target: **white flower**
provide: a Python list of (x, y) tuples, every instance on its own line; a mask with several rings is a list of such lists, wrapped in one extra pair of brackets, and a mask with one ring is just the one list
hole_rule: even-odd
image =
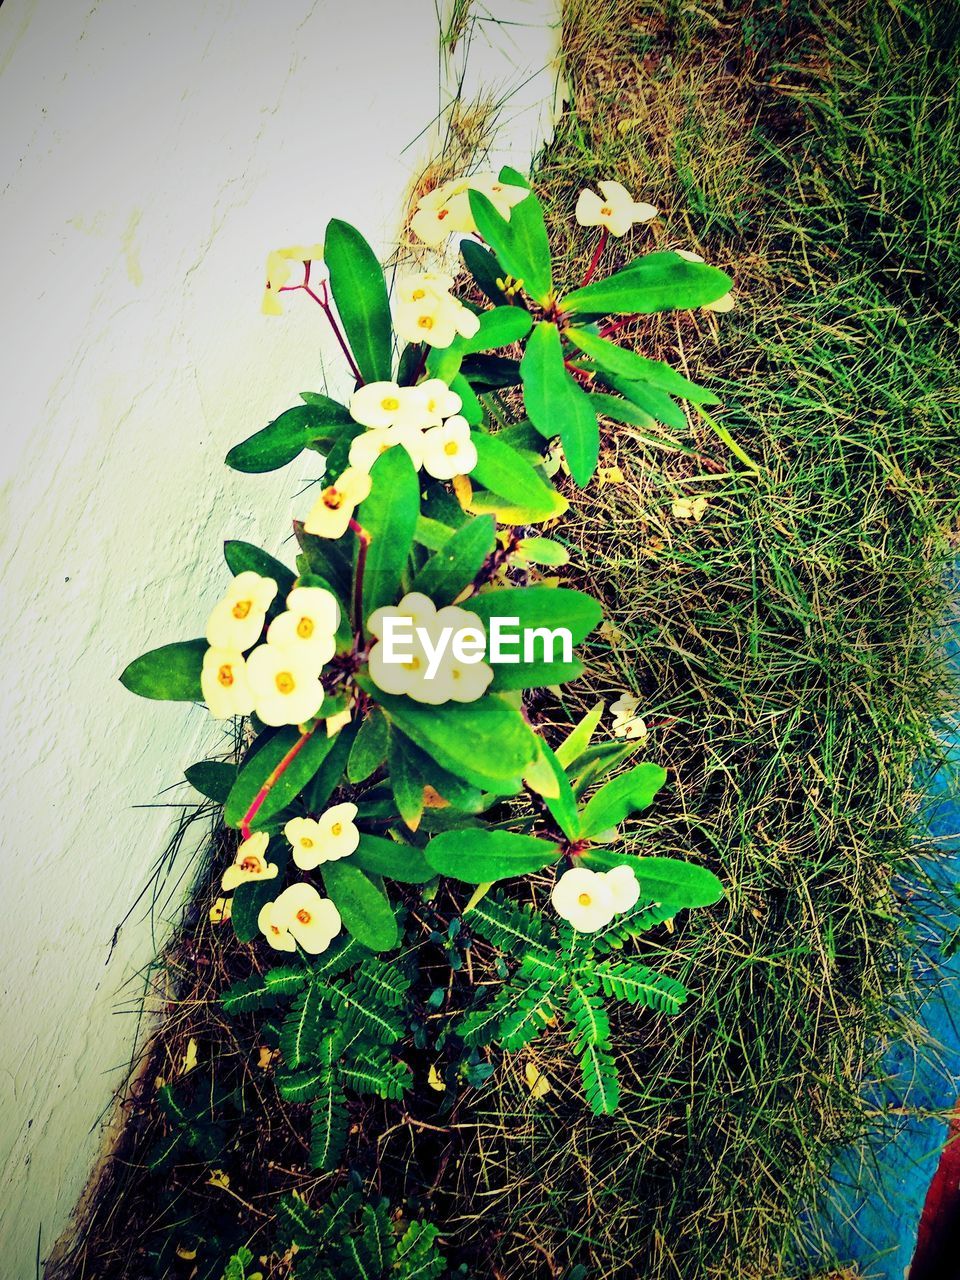
[(421, 198), (411, 222), (411, 230), (428, 246), (436, 248), (452, 233), (474, 233), (477, 229), (470, 208), (468, 191), (472, 189), (482, 191), (504, 218), (508, 217), (511, 207), (528, 195), (526, 188), (504, 183), (493, 173), (485, 173), (466, 178), (454, 179), (444, 183)]
[(609, 706), (610, 711), (615, 721), (633, 718), (637, 713), (640, 703), (639, 697), (625, 692)]
[[(397, 606), (387, 606), (374, 611), (368, 622), (368, 628), (380, 641), (371, 650), (368, 661), (370, 677), (385, 693), (404, 694), (421, 703), (439, 705), (449, 701), (472, 702), (481, 697), (493, 678), (493, 669), (485, 661), (463, 662), (454, 653), (454, 637), (468, 629), (485, 640), (485, 629), (479, 616), (457, 606), (449, 606), (437, 611), (432, 601), (421, 593), (408, 593)], [(396, 647), (411, 656), (406, 662), (386, 662), (383, 638), (385, 617), (408, 618), (412, 624)], [(428, 674), (431, 664), (426, 644), (416, 633), (417, 628), (425, 629), (432, 651), (439, 654), (432, 674)], [(449, 630), (445, 640), (440, 639), (444, 630)]]
[(294, 951), (297, 943), (310, 954), (319, 954), (327, 949), (342, 927), (341, 917), (333, 902), (321, 896), (315, 887), (304, 882), (299, 882), (284, 890), (277, 899), (266, 904), (259, 913), (258, 924), (272, 947), (279, 950)]
[(423, 433), (415, 428), (394, 427), (369, 430), (358, 436), (351, 443), (349, 453), (350, 467), (359, 471), (368, 473), (380, 455), (389, 449), (399, 445), (406, 449), (415, 468), (419, 469), (423, 463)]
[(390, 381), (379, 381), (366, 384), (355, 391), (350, 399), (349, 412), (355, 421), (369, 428), (385, 428), (394, 425), (402, 403), (404, 391), (410, 390)]
[(457, 336), (473, 337), (479, 329), (479, 318), (448, 291), (453, 282), (450, 276), (431, 273), (422, 273), (399, 283), (397, 292), (400, 300), (396, 309), (395, 328), (398, 335), (404, 342), (415, 343), (424, 342), (439, 348), (447, 348)]
[(277, 865), (269, 862), (265, 859), (270, 836), (265, 832), (256, 832), (240, 844), (233, 864), (227, 868), (222, 877), (221, 888), (224, 892), (230, 892), (240, 884), (251, 880), (276, 878), (278, 871)]
[(319, 670), (335, 655), (335, 635), (339, 622), (339, 606), (334, 596), (322, 587), (295, 587), (289, 594), (286, 601), (287, 609), (272, 621), (267, 632), (267, 643), (277, 648), (285, 648), (311, 662)]
[(641, 699), (629, 693), (624, 693), (610, 705), (610, 710), (613, 715), (613, 731), (615, 736), (619, 738), (634, 739), (645, 741), (648, 735), (648, 731), (644, 721), (637, 714)]
[(439, 378), (432, 378), (420, 383), (415, 389), (422, 395), (426, 419), (416, 425), (427, 427), (439, 425), (443, 420), (459, 413), (462, 406), (461, 397), (450, 389), (446, 382)]
[(204, 699), (212, 715), (219, 719), (248, 714), (253, 710), (253, 695), (250, 687), (244, 658), (239, 650), (210, 647), (205, 651), (201, 674), (201, 687)]
[(360, 833), (354, 822), (358, 811), (355, 804), (346, 802), (327, 809), (318, 819), (306, 818), (293, 818), (285, 824), (284, 832), (293, 847), (293, 860), (298, 867), (304, 870), (311, 870), (323, 863), (340, 859), (353, 853), (359, 845)]
[(307, 533), (326, 538), (339, 538), (346, 532), (356, 506), (369, 495), (371, 484), (369, 474), (349, 466), (334, 484), (324, 489), (305, 521), (304, 528)]
[(265, 724), (274, 726), (303, 724), (317, 714), (323, 701), (324, 691), (319, 676), (319, 668), (310, 655), (302, 655), (287, 648), (267, 643), (254, 650), (247, 659), (247, 671), (254, 698), (254, 711)]
[(708, 499), (703, 495), (692, 498), (680, 498), (675, 500), (672, 505), (672, 514), (676, 519), (689, 520), (697, 522), (701, 519), (708, 505)]
[(555, 884), (551, 896), (552, 903), (559, 916), (571, 923), (579, 932), (592, 932), (609, 923), (616, 911), (613, 892), (604, 874), (595, 872), (585, 867), (576, 867), (565, 872)]
[(646, 222), (657, 216), (657, 209), (652, 205), (635, 201), (620, 183), (602, 180), (598, 185), (602, 193), (602, 198), (588, 188), (581, 191), (576, 205), (575, 218), (581, 226), (601, 226), (611, 234), (618, 237), (624, 235), (636, 222)]
[(252, 571), (244, 571), (234, 578), (225, 595), (213, 610), (207, 622), (206, 637), (209, 644), (217, 648), (245, 651), (257, 643), (261, 635), (266, 613), (277, 592), (277, 583)]
[(441, 426), (432, 428), (425, 433), (423, 439), (423, 469), (435, 479), (450, 480), (456, 475), (469, 474), (476, 465), (478, 460), (477, 449), (471, 438), (470, 426), (464, 417), (457, 415), (450, 418)]
[(640, 887), (633, 867), (626, 865), (621, 865), (610, 870), (604, 874), (607, 886), (612, 895), (613, 901), (614, 913), (622, 913), (632, 908), (638, 900), (640, 895)]

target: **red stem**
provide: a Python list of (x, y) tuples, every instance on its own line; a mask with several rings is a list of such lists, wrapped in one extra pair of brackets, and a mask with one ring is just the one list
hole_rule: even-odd
[(598, 266), (608, 239), (608, 232), (607, 228), (603, 228), (601, 235), (592, 259), (582, 280), (581, 287), (586, 285), (592, 278)]
[(359, 540), (359, 546), (354, 589), (353, 611), (355, 632), (362, 637), (363, 627), (363, 585), (367, 550), (371, 539), (369, 534), (355, 519), (351, 519), (349, 527), (355, 532)]
[(304, 284), (300, 286), (323, 310), (352, 372), (357, 382), (362, 385), (364, 381), (350, 349), (331, 309), (326, 282), (323, 283), (323, 296), (318, 295), (305, 280)]
[(316, 727), (311, 730), (303, 733), (270, 774), (257, 794), (241, 822), (241, 833), (244, 839), (250, 838), (251, 832), (250, 824), (262, 806), (271, 790), (315, 731)]

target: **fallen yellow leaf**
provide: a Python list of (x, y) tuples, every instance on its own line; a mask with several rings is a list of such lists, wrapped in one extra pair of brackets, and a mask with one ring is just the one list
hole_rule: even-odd
[(531, 1093), (532, 1098), (537, 1099), (541, 1098), (551, 1091), (551, 1087), (546, 1077), (533, 1063), (528, 1061), (525, 1065), (524, 1076)]
[(428, 1074), (428, 1086), (439, 1092), (445, 1091), (446, 1087), (437, 1070), (435, 1065), (431, 1065)]
[(180, 1074), (185, 1074), (192, 1070), (197, 1066), (198, 1058), (198, 1047), (195, 1039), (191, 1038), (188, 1043), (186, 1051), (181, 1067)]

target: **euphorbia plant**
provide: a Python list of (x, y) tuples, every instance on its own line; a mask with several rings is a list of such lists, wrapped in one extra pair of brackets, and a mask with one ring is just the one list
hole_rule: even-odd
[[(667, 776), (657, 764), (629, 764), (641, 741), (591, 743), (601, 708), (597, 708), (554, 751), (524, 712), (524, 692), (576, 680), (584, 668), (573, 652), (600, 622), (600, 605), (588, 594), (538, 577), (537, 566), (563, 566), (566, 549), (538, 530), (568, 506), (544, 469), (545, 454), (558, 436), (575, 482), (587, 485), (599, 458), (598, 414), (631, 424), (685, 426), (678, 399), (701, 405), (715, 398), (667, 366), (611, 342), (616, 316), (709, 304), (730, 290), (724, 273), (669, 252), (644, 254), (613, 274), (563, 294), (557, 285), (540, 204), (520, 174), (507, 170), (440, 190), (416, 215), (431, 240), (441, 226), (478, 233), (460, 246), (465, 266), (490, 307), (457, 298), (452, 276), (423, 271), (398, 282), (393, 312), (381, 266), (357, 230), (334, 219), (322, 247), (271, 254), (264, 310), (276, 313), (282, 292), (305, 291), (328, 318), (356, 384), (347, 404), (315, 392), (229, 452), (227, 464), (247, 474), (274, 470), (309, 449), (318, 454), (319, 492), (294, 527), (299, 549), (293, 569), (244, 541), (224, 546), (233, 581), (207, 621), (204, 638), (165, 645), (130, 663), (121, 680), (144, 697), (204, 701), (214, 717), (248, 716), (250, 739), (238, 763), (203, 761), (186, 772), (196, 788), (219, 802), (240, 843), (221, 881), (237, 937), (288, 953), (285, 965), (255, 973), (224, 996), (231, 1012), (288, 1005), (279, 1041), (285, 1065), (277, 1083), (286, 1097), (314, 1101), (316, 1163), (329, 1168), (337, 1159), (345, 1128), (342, 1088), (399, 1096), (411, 1074), (390, 1049), (405, 1033), (412, 962), (386, 956), (400, 945), (402, 904), (412, 894), (432, 896), (439, 876), (464, 884), (464, 920), (511, 956), (518, 974), (485, 1012), (470, 1013), (461, 1030), (467, 1043), (523, 1044), (558, 1010), (571, 1018), (591, 1106), (606, 1112), (617, 1103), (600, 993), (675, 1012), (684, 994), (678, 984), (640, 966), (598, 958), (644, 928), (719, 897), (719, 881), (701, 867), (622, 851), (620, 827), (651, 802)], [(553, 905), (565, 924), (514, 913), (505, 898), (485, 899), (491, 884), (554, 874)], [(526, 417), (507, 415), (500, 391), (520, 386)], [(606, 221), (615, 235), (626, 214), (616, 209)]]

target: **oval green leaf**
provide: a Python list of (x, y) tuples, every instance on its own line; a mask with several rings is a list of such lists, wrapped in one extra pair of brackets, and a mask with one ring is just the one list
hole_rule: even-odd
[(208, 647), (206, 639), (195, 639), (166, 645), (141, 655), (126, 667), (119, 678), (124, 687), (140, 696), (158, 700), (201, 701), (203, 697), (200, 680), (204, 655)]
[(400, 939), (395, 913), (382, 886), (372, 879), (357, 866), (346, 860), (322, 863), (321, 874), (326, 892), (339, 911), (345, 928), (357, 941), (375, 951), (394, 949)]
[(434, 872), (471, 884), (483, 884), (535, 872), (555, 862), (560, 854), (559, 846), (536, 838), (504, 831), (473, 828), (465, 831), (448, 831), (437, 836), (425, 847), (424, 857)]

